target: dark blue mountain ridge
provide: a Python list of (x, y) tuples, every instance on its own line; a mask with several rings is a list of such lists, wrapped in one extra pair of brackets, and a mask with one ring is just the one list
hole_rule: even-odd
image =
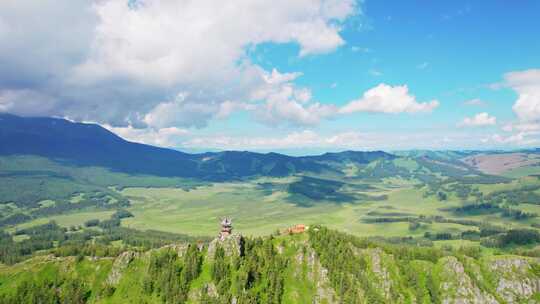
[(109, 168), (113, 171), (134, 174), (144, 174), (160, 176), (171, 176), (211, 180), (231, 180), (260, 175), (265, 176), (285, 176), (301, 172), (316, 173), (335, 170), (328, 162), (345, 162), (368, 163), (377, 159), (392, 159), (397, 156), (381, 151), (368, 152), (354, 151), (347, 151), (336, 153), (327, 153), (320, 155), (295, 157), (277, 153), (261, 153), (242, 151), (211, 152), (194, 154), (127, 141), (97, 124), (78, 123), (59, 118), (37, 117), (21, 117), (0, 112), (0, 155), (36, 155), (79, 166), (96, 166)]

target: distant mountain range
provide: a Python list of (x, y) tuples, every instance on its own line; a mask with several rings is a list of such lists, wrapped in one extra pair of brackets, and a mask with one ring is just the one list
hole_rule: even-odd
[(94, 166), (105, 167), (117, 172), (162, 176), (195, 178), (207, 180), (228, 180), (260, 175), (271, 176), (285, 176), (300, 172), (318, 173), (335, 170), (331, 163), (347, 162), (361, 164), (365, 164), (378, 159), (392, 160), (397, 156), (381, 151), (367, 152), (349, 151), (311, 156), (294, 157), (276, 153), (259, 153), (243, 151), (232, 151), (191, 154), (169, 149), (156, 147), (127, 141), (96, 124), (78, 123), (56, 118), (37, 118), (21, 117), (9, 114), (0, 114), (0, 155), (36, 155), (79, 166)]

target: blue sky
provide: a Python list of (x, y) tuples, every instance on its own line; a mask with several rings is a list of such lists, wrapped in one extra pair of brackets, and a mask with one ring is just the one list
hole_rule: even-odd
[[(0, 46), (0, 62), (6, 72), (0, 75), (0, 110), (22, 115), (57, 116), (79, 121), (96, 122), (130, 140), (185, 150), (259, 150), (301, 154), (350, 149), (360, 150), (443, 149), (512, 149), (537, 146), (540, 133), (540, 1), (356, 1), (351, 0), (281, 1), (233, 1), (229, 4), (201, 1), (194, 3), (183, 1), (162, 2), (147, 0), (127, 1), (42, 1), (25, 1), (0, 3)], [(48, 17), (36, 24), (30, 23), (38, 14)], [(66, 29), (60, 29), (71, 18), (77, 20)]]

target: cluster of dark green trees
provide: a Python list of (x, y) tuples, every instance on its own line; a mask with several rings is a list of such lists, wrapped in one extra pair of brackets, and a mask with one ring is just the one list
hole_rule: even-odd
[(228, 255), (224, 249), (220, 247), (216, 248), (212, 266), (212, 278), (216, 288), (217, 297), (208, 292), (208, 288), (203, 294), (202, 303), (230, 303), (234, 297), (239, 304), (253, 304), (257, 303), (272, 304), (276, 304), (281, 303), (284, 290), (284, 279), (285, 271), (289, 262), (287, 258), (276, 253), (274, 238), (267, 238), (243, 239), (242, 249), (239, 256), (233, 255)]
[[(487, 247), (494, 247), (503, 248), (513, 245), (522, 245), (538, 243), (537, 238), (540, 233), (534, 229), (509, 229), (486, 222), (465, 219), (449, 218), (441, 216), (414, 216), (402, 213), (390, 213), (369, 212), (370, 217), (363, 218), (362, 221), (368, 223), (378, 223), (409, 222), (409, 231), (414, 231), (423, 227), (434, 222), (443, 223), (452, 223), (467, 226), (476, 227), (477, 231), (472, 229), (460, 233), (438, 232), (425, 231), (424, 238), (429, 241), (460, 239), (476, 241), (481, 241), (481, 244)], [(525, 219), (538, 216), (537, 215), (506, 207), (500, 207), (491, 203), (480, 203), (476, 204), (469, 204), (455, 208), (448, 208), (444, 210), (453, 211), (458, 214), (465, 213), (469, 214), (474, 213), (501, 212), (501, 216), (510, 217), (517, 219)], [(537, 223), (530, 226), (536, 228), (540, 227)]]
[(33, 277), (22, 282), (17, 288), (13, 294), (9, 295), (0, 295), (0, 303), (7, 304), (15, 304), (26, 303), (30, 304), (53, 303), (65, 303), (82, 304), (87, 302), (91, 294), (91, 289), (81, 281), (76, 278), (66, 278), (59, 276), (43, 278)]
[(433, 302), (437, 295), (437, 289), (433, 286), (429, 286), (430, 278), (426, 278), (429, 274), (419, 271), (411, 264), (415, 260), (422, 260), (434, 262), (446, 254), (443, 250), (431, 247), (422, 247), (392, 244), (359, 238), (322, 227), (316, 227), (316, 229), (310, 229), (309, 234), (310, 243), (318, 255), (322, 265), (329, 270), (329, 278), (338, 295), (343, 303), (363, 303), (363, 299), (370, 303), (388, 303), (388, 299), (384, 297), (376, 288), (376, 279), (370, 276), (368, 256), (357, 251), (368, 248), (380, 248), (385, 252), (393, 255), (402, 275), (398, 279), (397, 284), (391, 285), (390, 290), (391, 303), (409, 294), (402, 291), (407, 288), (415, 290), (418, 303)]
[(99, 227), (103, 229), (110, 229), (115, 227), (119, 227), (121, 224), (121, 219), (126, 218), (133, 217), (132, 213), (124, 209), (119, 209), (114, 213), (112, 214), (110, 219), (105, 220), (101, 221), (99, 219), (95, 219), (87, 220), (84, 224), (85, 227)]
[(76, 234), (68, 234), (66, 229), (59, 226), (54, 222), (50, 222), (50, 223), (34, 227), (16, 231), (14, 235), (25, 235), (27, 238), (17, 242), (13, 240), (13, 236), (3, 231), (0, 231), (0, 262), (7, 264), (12, 264), (23, 260), (29, 257), (34, 253), (41, 250), (50, 249), (55, 248), (55, 243), (60, 245), (69, 242), (84, 243), (92, 238), (92, 233), (89, 231)]
[(540, 189), (540, 185), (527, 185), (515, 189), (495, 191), (486, 195), (479, 191), (478, 188), (466, 183), (458, 182), (454, 180), (447, 180), (445, 181), (439, 181), (426, 184), (427, 189), (424, 193), (424, 196), (435, 196), (441, 201), (446, 201), (449, 193), (453, 193), (464, 202), (463, 206), (455, 208), (447, 208), (446, 211), (451, 211), (459, 215), (465, 214), (470, 215), (499, 213), (501, 217), (511, 218), (515, 220), (523, 220), (538, 217), (538, 214), (531, 212), (527, 212), (511, 207), (522, 203), (535, 204), (540, 204), (540, 195), (534, 191)]
[(120, 209), (130, 206), (129, 200), (120, 195), (115, 192), (107, 190), (106, 192), (100, 191), (90, 192), (86, 192), (81, 195), (81, 199), (75, 203), (66, 198), (61, 198), (55, 199), (54, 205), (43, 207), (45, 206), (40, 206), (35, 202), (31, 201), (26, 203), (18, 203), (17, 207), (23, 210), (30, 208), (23, 212), (19, 210), (15, 212), (9, 212), (9, 214), (0, 214), (0, 227), (10, 225), (14, 225), (29, 221), (35, 218), (51, 216), (52, 215), (61, 214), (69, 211), (87, 209), (85, 208), (95, 207), (103, 209)]
[[(142, 250), (161, 247), (174, 242), (192, 242), (198, 240), (207, 241), (209, 238), (197, 238), (185, 235), (150, 230), (143, 231), (116, 226), (86, 229), (82, 228), (68, 229), (61, 227), (56, 222), (52, 221), (46, 224), (18, 230), (12, 235), (0, 229), (0, 262), (7, 264), (13, 264), (29, 258), (42, 251), (51, 252), (58, 256), (85, 256), (112, 257), (116, 256), (127, 247), (132, 247)], [(112, 219), (126, 215), (122, 210), (113, 214)], [(124, 247), (110, 246), (113, 241), (122, 241)], [(13, 239), (13, 235), (25, 238), (17, 242)]]
[(195, 244), (190, 244), (186, 252), (182, 258), (179, 257), (178, 253), (171, 249), (163, 251), (158, 251), (152, 254), (147, 273), (143, 280), (143, 292), (149, 295), (156, 294), (162, 299), (163, 303), (185, 303), (188, 297), (190, 282), (199, 276), (203, 259), (202, 255)]
[(331, 231), (320, 227), (316, 233), (310, 233), (310, 242), (314, 249), (320, 257), (321, 264), (329, 270), (329, 278), (338, 296), (342, 299), (343, 303), (359, 303), (363, 292), (369, 303), (385, 303), (384, 299), (376, 291), (372, 281), (366, 275), (366, 270), (367, 264), (363, 256), (356, 255), (350, 245), (350, 239), (342, 235), (335, 235)]

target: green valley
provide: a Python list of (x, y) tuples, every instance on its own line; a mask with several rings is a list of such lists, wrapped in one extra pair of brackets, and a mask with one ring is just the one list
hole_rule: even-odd
[[(540, 154), (537, 150), (514, 152), (487, 151), (404, 151), (392, 153), (350, 151), (295, 157), (280, 154), (230, 151), (190, 154), (127, 142), (98, 128), (92, 130), (110, 151), (122, 151), (131, 159), (127, 162), (116, 154), (109, 157), (100, 150), (95, 158), (89, 151), (97, 147), (81, 136), (68, 137), (64, 143), (78, 146), (73, 153), (61, 154), (50, 146), (35, 146), (32, 153), (17, 144), (0, 147), (0, 303), (13, 303), (66, 303), (320, 303), (534, 303), (539, 300), (540, 217), (540, 176), (535, 174)], [(89, 131), (81, 124), (73, 125), (55, 120), (48, 126), (58, 132), (73, 128)], [(234, 235), (219, 230), (219, 222), (225, 217), (234, 219)], [(498, 164), (501, 159), (507, 162), (503, 167)]]

